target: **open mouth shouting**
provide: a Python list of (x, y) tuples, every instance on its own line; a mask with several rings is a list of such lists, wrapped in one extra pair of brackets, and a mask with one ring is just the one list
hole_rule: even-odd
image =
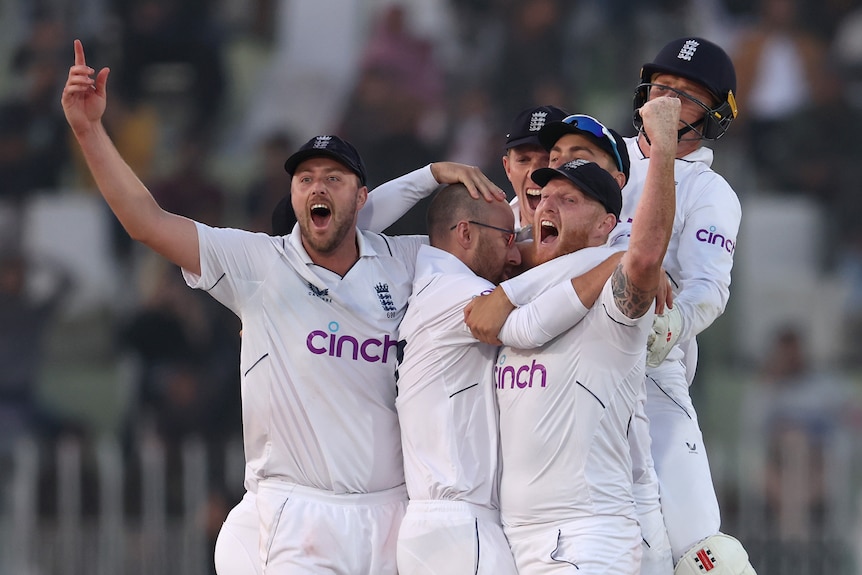
[(531, 211), (535, 212), (536, 209), (541, 199), (541, 188), (527, 188), (525, 191), (527, 202)]
[(554, 244), (559, 236), (559, 231), (557, 225), (546, 219), (542, 219), (540, 227), (540, 243), (544, 245)]
[(311, 221), (314, 228), (322, 228), (326, 227), (332, 217), (332, 212), (329, 206), (324, 203), (316, 203), (311, 206), (310, 211)]

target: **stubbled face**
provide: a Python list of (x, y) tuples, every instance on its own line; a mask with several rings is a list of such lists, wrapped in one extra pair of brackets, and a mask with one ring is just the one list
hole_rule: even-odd
[(297, 168), (292, 179), (291, 188), (291, 202), (297, 218), (304, 246), (310, 252), (316, 252), (320, 254), (330, 254), (342, 245), (356, 225), (357, 213), (366, 200), (367, 188), (359, 186), (358, 178), (353, 172), (337, 161), (326, 157), (315, 157), (302, 162)]
[[(512, 270), (521, 263), (520, 252), (514, 242), (510, 243), (508, 234), (500, 230), (473, 225), (478, 239), (470, 261), (468, 265), (477, 275), (495, 284), (509, 278), (512, 274)], [(504, 203), (498, 201), (488, 205), (480, 221), (485, 224), (514, 232), (514, 216), (511, 209)]]
[(554, 178), (542, 189), (541, 200), (536, 210), (533, 233), (537, 263), (544, 263), (556, 257), (570, 253), (586, 247), (601, 245), (605, 240), (610, 229), (603, 230), (602, 225), (607, 219), (608, 215), (605, 209), (600, 203), (584, 193), (565, 178)]
[(549, 154), (545, 149), (537, 145), (528, 144), (509, 149), (507, 153), (503, 158), (503, 164), (508, 178), (519, 201), (520, 221), (522, 227), (533, 221), (536, 207), (540, 200), (541, 187), (531, 180), (531, 175), (535, 170), (548, 166)]

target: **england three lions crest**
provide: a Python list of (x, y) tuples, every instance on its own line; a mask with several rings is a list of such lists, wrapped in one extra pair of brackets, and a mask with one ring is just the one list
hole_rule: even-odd
[(395, 312), (397, 309), (394, 303), (391, 293), (390, 294), (388, 284), (382, 282), (375, 285), (375, 289), (381, 308), (391, 317), (388, 312)]

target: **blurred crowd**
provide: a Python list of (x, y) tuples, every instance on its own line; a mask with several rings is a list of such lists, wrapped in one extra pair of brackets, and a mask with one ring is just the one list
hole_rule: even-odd
[[(357, 145), (368, 166), (370, 188), (435, 160), (451, 160), (479, 166), (509, 193), (501, 162), (506, 125), (524, 107), (546, 103), (597, 116), (626, 136), (631, 134), (631, 102), (644, 54), (652, 54), (670, 38), (692, 33), (717, 41), (733, 56), (738, 74), (740, 116), (722, 141), (718, 168), (745, 202), (760, 194), (805, 198), (825, 214), (823, 268), (847, 284), (842, 331), (850, 338), (862, 335), (862, 186), (855, 164), (862, 152), (862, 20), (862, 6), (852, 0), (576, 0), (184, 0), (6, 0), (0, 3), (0, 332), (0, 455), (24, 432), (50, 441), (67, 433), (86, 438), (106, 430), (45, 397), (46, 382), (90, 361), (127, 384), (125, 396), (104, 408), (118, 412), (108, 427), (127, 443), (151, 434), (173, 446), (189, 435), (203, 437), (215, 447), (240, 434), (238, 367), (240, 321), (204, 294), (185, 287), (178, 270), (152, 258), (132, 244), (107, 210), (99, 213), (109, 231), (107, 258), (116, 288), (102, 304), (71, 312), (65, 302), (86, 286), (73, 264), (32, 248), (34, 199), (60, 202), (71, 197), (98, 197), (69, 135), (59, 102), (76, 37), (85, 41), (88, 65), (111, 68), (106, 125), (121, 153), (166, 209), (207, 223), (270, 232), (272, 210), (290, 186), (282, 164), (295, 146), (316, 134), (335, 132)], [(769, 435), (752, 422), (781, 429), (764, 449), (777, 462), (781, 444), (795, 440), (786, 419), (763, 415), (783, 404), (816, 409), (816, 378), (785, 385), (794, 376), (790, 360), (774, 361), (783, 348), (802, 356), (805, 339), (791, 329), (776, 336), (776, 350), (759, 359), (770, 384), (752, 391), (759, 414), (748, 418), (753, 434)], [(424, 203), (388, 231), (413, 234), (424, 232)], [(849, 344), (832, 367), (851, 373), (862, 367), (862, 348)], [(233, 501), (242, 485), (225, 485), (215, 464), (214, 491)], [(849, 404), (837, 390), (821, 397), (825, 412)], [(797, 399), (766, 400), (786, 389), (796, 390)], [(774, 480), (766, 473), (764, 494), (772, 502)], [(62, 353), (68, 345), (85, 353)]]

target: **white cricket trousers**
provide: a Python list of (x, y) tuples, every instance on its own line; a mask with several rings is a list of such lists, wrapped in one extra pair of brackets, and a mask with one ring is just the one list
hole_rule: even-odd
[(260, 526), (254, 493), (246, 492), (241, 500), (229, 513), (220, 530), (215, 544), (214, 561), (217, 575), (261, 575), (262, 570), (259, 555), (259, 540)]
[(407, 506), (406, 488), (402, 485), (385, 491), (366, 494), (338, 494), (270, 479), (259, 481), (256, 501), (260, 524), (260, 557), (263, 575), (329, 574), (334, 575), (396, 575), (396, 547), (398, 531)]
[(698, 541), (718, 533), (720, 528), (720, 512), (702, 434), (690, 396), (685, 369), (680, 362), (668, 362), (654, 370), (650, 370), (646, 380), (647, 394), (646, 411), (649, 421), (652, 452), (655, 470), (659, 481), (662, 512), (675, 562)]
[(399, 575), (517, 575), (514, 559), (503, 531), (498, 511), (463, 501), (410, 500), (399, 532), (397, 552), (398, 569)]
[(639, 575), (641, 571), (642, 548), (641, 529), (636, 520), (619, 516), (597, 516), (567, 521), (518, 526), (503, 526), (512, 549), (519, 575)]

